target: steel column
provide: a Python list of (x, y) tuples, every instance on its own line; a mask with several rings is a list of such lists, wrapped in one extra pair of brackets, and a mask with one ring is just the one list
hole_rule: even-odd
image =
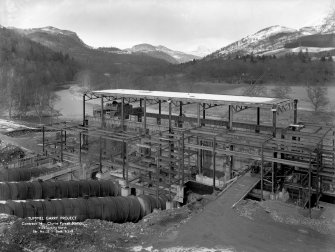
[(121, 102), (121, 130), (124, 131), (124, 121), (125, 117), (124, 112), (124, 97), (122, 97)]
[(203, 105), (203, 121), (202, 126), (205, 126), (205, 120), (206, 114), (205, 107), (205, 103), (203, 103), (202, 107)]
[(312, 175), (311, 177), (312, 172), (311, 161), (311, 157), (312, 153), (310, 153), (309, 161), (309, 165), (308, 176), (309, 176), (308, 181), (308, 188), (309, 202), (309, 206), (308, 204), (309, 210), (309, 214), (310, 218), (312, 218), (311, 207), (311, 200), (312, 198), (311, 189)]
[(215, 186), (216, 168), (216, 151), (215, 153), (216, 145), (216, 139), (214, 136), (213, 141), (213, 148), (212, 155), (213, 171), (213, 193), (215, 190), (215, 188), (216, 184)]
[(86, 114), (85, 109), (85, 99), (86, 95), (84, 93), (83, 96), (83, 126), (85, 126), (85, 112)]
[(228, 108), (228, 129), (232, 130), (233, 129), (232, 124), (233, 126), (233, 112), (232, 105), (229, 105)]
[(260, 107), (257, 107), (257, 117), (256, 121), (257, 119), (256, 124), (257, 125), (256, 128), (255, 132), (258, 133), (260, 132), (259, 125), (260, 127)]
[(44, 155), (45, 153), (45, 126), (42, 126), (42, 151)]
[(276, 137), (276, 127), (277, 127), (276, 125), (277, 121), (276, 117), (277, 113), (277, 108), (275, 107), (271, 109), (273, 116), (272, 114), (273, 119), (272, 117), (273, 125), (272, 133), (273, 137)]
[(161, 100), (159, 100), (158, 103), (159, 117), (157, 119), (157, 124), (160, 125), (161, 125), (161, 116), (160, 118), (161, 114)]
[(297, 106), (298, 100), (296, 99), (294, 99), (294, 109), (293, 107), (294, 111), (294, 118), (293, 123), (296, 124), (297, 124)]
[(144, 120), (143, 124), (144, 132), (145, 136), (147, 133), (147, 116), (146, 114), (147, 110), (146, 112), (147, 106), (147, 100), (145, 96), (144, 101)]

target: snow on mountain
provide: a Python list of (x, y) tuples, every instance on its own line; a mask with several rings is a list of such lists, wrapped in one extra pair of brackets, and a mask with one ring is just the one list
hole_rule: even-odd
[(215, 49), (211, 49), (205, 46), (201, 45), (196, 48), (189, 51), (187, 51), (187, 53), (198, 56), (199, 57), (204, 57), (210, 54), (215, 51)]
[(136, 45), (131, 48), (125, 50), (134, 53), (144, 53), (148, 54), (153, 57), (162, 58), (171, 63), (182, 63), (190, 61), (194, 59), (199, 59), (199, 57), (197, 56), (178, 51), (173, 50), (161, 45), (157, 46), (149, 45), (151, 44), (144, 44), (146, 43), (142, 44)]
[(320, 27), (321, 26), (305, 26), (307, 27), (300, 28), (299, 31), (301, 34), (305, 36), (312, 35), (319, 33)]
[(220, 49), (207, 57), (206, 58), (228, 57), (228, 55), (243, 54), (249, 54), (253, 53), (255, 54), (265, 52), (270, 50), (274, 50), (282, 48), (286, 42), (291, 41), (301, 36), (299, 31), (297, 30), (282, 26), (277, 25), (275, 26), (268, 27), (257, 32), (231, 44), (227, 46)]

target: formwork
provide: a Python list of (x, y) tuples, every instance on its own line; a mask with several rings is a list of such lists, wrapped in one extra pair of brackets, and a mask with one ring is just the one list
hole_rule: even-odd
[[(184, 184), (188, 181), (195, 181), (211, 185), (216, 190), (222, 188), (232, 179), (244, 172), (252, 170), (253, 174), (260, 177), (260, 198), (263, 199), (263, 191), (270, 191), (273, 195), (285, 188), (299, 204), (310, 209), (317, 204), (322, 195), (334, 196), (335, 174), (334, 163), (334, 129), (332, 125), (319, 125), (298, 121), (297, 100), (272, 98), (155, 91), (115, 89), (88, 92), (83, 95), (83, 124), (61, 123), (43, 126), (43, 151), (45, 155), (50, 155), (62, 162), (72, 162), (83, 174), (88, 172), (120, 171), (118, 176), (112, 175), (126, 188), (132, 188), (150, 194), (168, 196), (170, 200), (184, 202)], [(282, 113), (292, 113), (292, 121), (285, 126), (277, 125)], [(253, 112), (253, 120), (236, 120), (233, 116), (244, 111)], [(86, 114), (86, 107), (93, 101), (98, 104), (93, 115)], [(109, 102), (120, 105), (118, 110), (111, 115)], [(87, 167), (83, 167), (83, 159), (95, 160)], [(226, 116), (216, 117), (212, 115), (223, 110)]]

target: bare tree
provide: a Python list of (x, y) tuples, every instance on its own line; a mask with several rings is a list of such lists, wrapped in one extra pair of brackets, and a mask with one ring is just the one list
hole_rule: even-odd
[(258, 97), (263, 97), (267, 95), (267, 91), (265, 85), (259, 85), (253, 84), (251, 85), (250, 85), (243, 90), (243, 95), (247, 96)]
[(292, 90), (290, 86), (284, 86), (280, 85), (275, 87), (271, 90), (273, 94), (276, 98), (288, 98), (291, 96), (289, 95), (292, 91)]
[(327, 96), (328, 90), (326, 86), (322, 85), (313, 85), (307, 84), (305, 88), (307, 93), (307, 96), (308, 100), (311, 104), (312, 105), (315, 112), (320, 111), (321, 111), (329, 104), (329, 100)]

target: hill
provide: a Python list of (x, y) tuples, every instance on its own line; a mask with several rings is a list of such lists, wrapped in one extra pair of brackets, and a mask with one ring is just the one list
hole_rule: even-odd
[(68, 81), (72, 81), (79, 68), (78, 63), (66, 53), (56, 52), (44, 46), (29, 39), (13, 30), (2, 27), (0, 30), (0, 84), (1, 108), (9, 110), (10, 116), (13, 112), (24, 115), (31, 110), (35, 110), (38, 114), (42, 107), (52, 107), (52, 91), (60, 84)]

